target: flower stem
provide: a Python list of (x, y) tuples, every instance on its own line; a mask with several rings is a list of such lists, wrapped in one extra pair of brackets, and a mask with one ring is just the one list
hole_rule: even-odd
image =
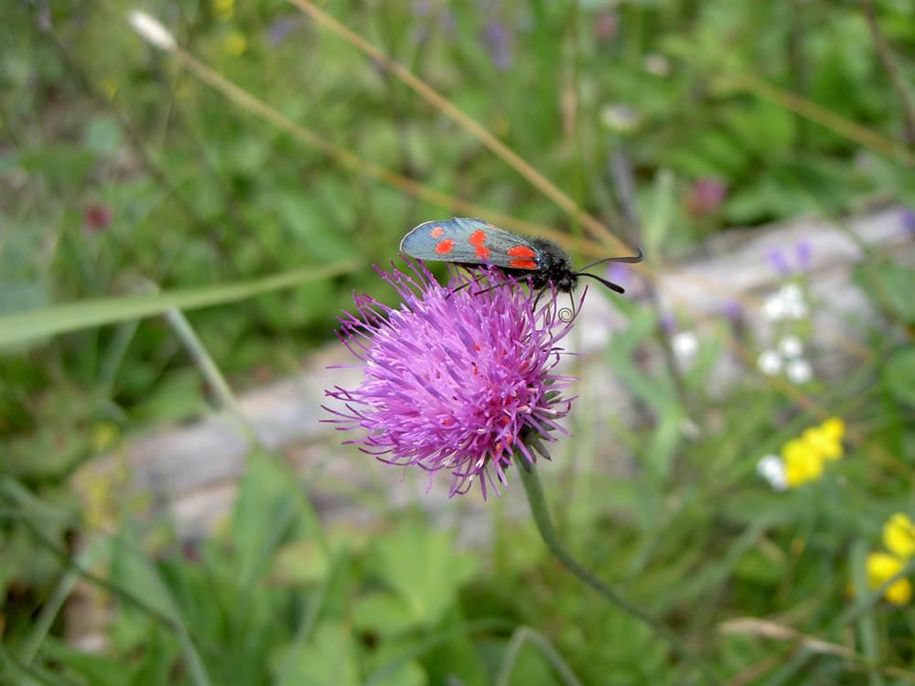
[(566, 569), (626, 613), (647, 625), (656, 633), (662, 636), (682, 658), (692, 664), (702, 672), (707, 683), (719, 683), (711, 669), (686, 646), (680, 638), (667, 627), (627, 600), (593, 573), (578, 562), (565, 548), (560, 541), (549, 514), (540, 479), (535, 466), (529, 464), (521, 454), (516, 452), (514, 457), (537, 528), (548, 549)]

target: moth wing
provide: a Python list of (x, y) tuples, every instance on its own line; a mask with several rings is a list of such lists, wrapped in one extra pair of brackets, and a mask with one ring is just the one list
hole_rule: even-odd
[(478, 219), (468, 218), (453, 218), (446, 220), (425, 221), (407, 233), (402, 240), (400, 247), (401, 252), (417, 259), (445, 261), (464, 264), (492, 265), (504, 268), (534, 270), (539, 268), (538, 259), (540, 252), (529, 239), (499, 228)]

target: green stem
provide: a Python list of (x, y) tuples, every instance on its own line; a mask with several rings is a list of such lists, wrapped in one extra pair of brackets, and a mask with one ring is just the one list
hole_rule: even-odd
[(692, 664), (701, 671), (708, 683), (719, 683), (711, 669), (688, 648), (679, 637), (667, 627), (630, 602), (573, 558), (560, 541), (549, 514), (541, 482), (535, 467), (529, 464), (521, 454), (516, 452), (514, 457), (537, 528), (548, 549), (566, 569), (626, 613), (642, 622), (664, 638), (681, 657)]
[(524, 626), (518, 628), (513, 635), (495, 683), (498, 686), (508, 686), (510, 682), (518, 655), (525, 642), (529, 642), (535, 645), (551, 665), (566, 686), (581, 686), (581, 683), (550, 642), (540, 634), (529, 627)]
[(38, 618), (31, 633), (26, 641), (20, 656), (24, 665), (31, 665), (49, 633), (54, 622), (80, 576), (79, 568), (91, 568), (104, 549), (98, 539), (93, 539), (87, 547), (80, 553), (75, 566), (68, 568), (64, 573), (48, 601), (43, 605)]

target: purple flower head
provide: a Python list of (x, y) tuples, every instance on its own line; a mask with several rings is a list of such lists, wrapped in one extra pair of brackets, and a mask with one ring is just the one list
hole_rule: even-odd
[(418, 17), (426, 17), (431, 13), (433, 6), (431, 0), (414, 0), (411, 4), (411, 10), (414, 15)]
[(110, 227), (112, 220), (112, 211), (109, 206), (99, 203), (92, 203), (84, 207), (83, 212), (83, 226), (86, 231), (92, 233), (98, 233), (103, 232)]
[(619, 22), (616, 12), (611, 9), (601, 11), (596, 15), (593, 21), (593, 34), (597, 41), (602, 43), (611, 41), (615, 39), (619, 30)]
[(662, 331), (667, 334), (670, 335), (677, 332), (679, 328), (678, 322), (676, 316), (671, 312), (664, 312), (660, 315), (659, 322), (659, 326)]
[(450, 38), (453, 38), (457, 30), (457, 19), (454, 12), (451, 8), (447, 7), (441, 11), (439, 18), (440, 27), (446, 36)]
[(618, 262), (611, 262), (606, 271), (606, 278), (612, 282), (616, 283), (628, 290), (631, 285), (632, 279), (632, 271), (630, 266), (626, 264)]
[(767, 251), (767, 259), (774, 270), (783, 276), (791, 275), (792, 270), (791, 265), (783, 250), (778, 248), (774, 248)]
[(447, 286), (441, 286), (423, 265), (411, 264), (411, 274), (396, 270), (378, 273), (395, 289), (404, 302), (398, 309), (391, 308), (366, 295), (354, 296), (357, 313), (341, 316), (341, 339), (361, 361), (362, 381), (354, 390), (335, 387), (324, 394), (342, 403), (342, 407), (328, 407), (339, 430), (363, 429), (364, 437), (348, 441), (383, 461), (395, 465), (416, 465), (433, 475), (443, 469), (452, 475), (450, 494), (466, 493), (478, 479), (485, 500), (489, 488), (498, 489), (507, 483), (505, 472), (516, 449), (531, 464), (536, 459), (528, 444), (539, 445), (538, 440), (552, 440), (551, 431), (565, 432), (557, 422), (570, 411), (571, 399), (560, 395), (572, 379), (552, 373), (563, 350), (556, 345), (569, 331), (572, 323), (563, 321), (555, 292), (532, 293), (512, 278), (494, 269), (477, 282), (462, 272), (454, 272)]
[(510, 69), (513, 63), (513, 55), (514, 37), (504, 24), (495, 20), (487, 23), (483, 31), (483, 41), (491, 60), (497, 69), (503, 71)]
[(910, 235), (915, 235), (915, 212), (911, 209), (904, 209), (901, 214), (900, 219), (903, 229), (907, 231)]
[(794, 259), (792, 260), (787, 252), (780, 248), (776, 248), (770, 249), (767, 253), (767, 258), (772, 268), (782, 276), (786, 277), (791, 275), (796, 272), (803, 272), (809, 269), (812, 263), (813, 253), (813, 247), (810, 241), (801, 239), (794, 246)]
[(300, 17), (296, 15), (285, 15), (274, 20), (267, 26), (266, 31), (267, 40), (271, 46), (275, 48), (283, 42), (296, 30), (300, 27), (301, 23)]
[(742, 321), (744, 317), (744, 309), (740, 301), (733, 299), (727, 299), (720, 307), (720, 312), (723, 317), (735, 323)]
[(689, 214), (697, 217), (715, 214), (721, 207), (727, 196), (727, 185), (721, 180), (714, 178), (703, 178), (694, 182), (687, 193), (686, 202), (686, 208)]
[(806, 271), (811, 266), (813, 254), (813, 247), (810, 241), (802, 238), (795, 246), (795, 255), (797, 266), (800, 271)]

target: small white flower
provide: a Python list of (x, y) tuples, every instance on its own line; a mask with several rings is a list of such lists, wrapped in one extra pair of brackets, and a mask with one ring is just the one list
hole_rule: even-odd
[(796, 384), (803, 384), (809, 382), (813, 376), (812, 368), (809, 362), (803, 358), (799, 358), (790, 361), (787, 367), (786, 373), (790, 381)]
[(762, 314), (765, 320), (773, 322), (778, 321), (784, 318), (786, 313), (786, 308), (784, 300), (779, 292), (767, 297), (763, 304), (762, 310)]
[(644, 69), (650, 74), (661, 77), (665, 77), (669, 75), (671, 70), (670, 61), (663, 55), (656, 53), (650, 53), (645, 56), (643, 62)]
[(695, 355), (698, 350), (698, 337), (693, 331), (682, 331), (675, 333), (671, 339), (671, 346), (676, 356), (682, 361), (690, 361)]
[(764, 350), (759, 356), (757, 360), (757, 368), (763, 373), (770, 376), (778, 374), (782, 369), (783, 363), (781, 358), (777, 351), (771, 350)]
[(803, 344), (797, 336), (791, 335), (787, 335), (779, 342), (778, 347), (780, 354), (786, 358), (799, 358), (803, 353)]
[(786, 314), (787, 317), (794, 320), (798, 320), (805, 319), (809, 313), (809, 308), (803, 300), (798, 301), (790, 301), (787, 303)]
[(757, 473), (768, 482), (771, 487), (777, 491), (784, 491), (787, 487), (787, 482), (784, 462), (779, 456), (772, 454), (768, 454), (759, 461), (756, 468)]
[(165, 26), (152, 16), (142, 11), (137, 10), (133, 10), (128, 13), (128, 21), (135, 31), (145, 40), (157, 48), (167, 51), (173, 51), (176, 47), (176, 41), (174, 37), (165, 27)]
[(612, 103), (605, 106), (601, 111), (601, 118), (604, 125), (608, 128), (619, 133), (628, 133), (634, 131), (641, 124), (641, 118), (639, 114), (635, 109), (628, 105), (620, 103)]
[(781, 288), (779, 292), (783, 301), (787, 304), (802, 302), (804, 302), (804, 295), (802, 290), (798, 284), (794, 283), (786, 283)]

